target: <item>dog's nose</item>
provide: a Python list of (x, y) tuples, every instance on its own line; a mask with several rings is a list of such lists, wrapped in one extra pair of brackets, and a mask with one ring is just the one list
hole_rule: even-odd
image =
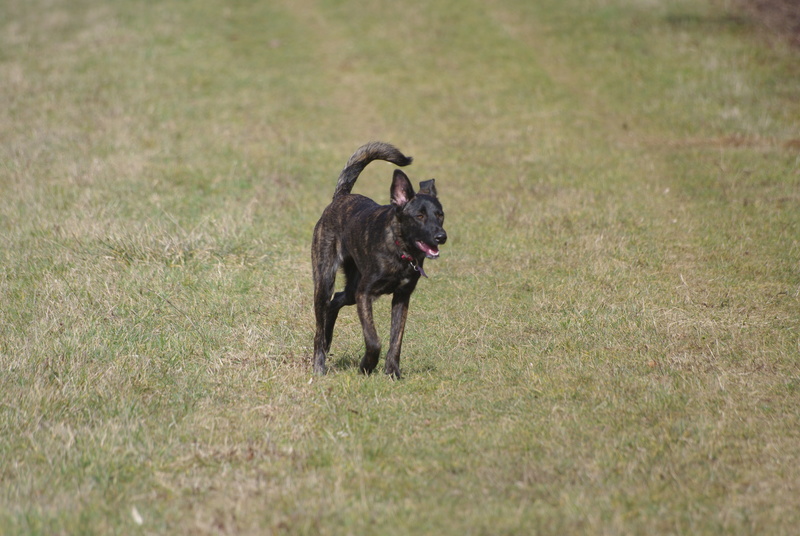
[(443, 244), (447, 241), (447, 236), (445, 232), (441, 231), (434, 236), (434, 238), (437, 244)]

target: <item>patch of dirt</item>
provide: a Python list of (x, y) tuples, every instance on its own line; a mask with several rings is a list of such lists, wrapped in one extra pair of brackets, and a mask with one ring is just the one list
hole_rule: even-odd
[(743, 9), (768, 30), (773, 33), (785, 36), (794, 47), (800, 48), (800, 1), (796, 0), (737, 0)]

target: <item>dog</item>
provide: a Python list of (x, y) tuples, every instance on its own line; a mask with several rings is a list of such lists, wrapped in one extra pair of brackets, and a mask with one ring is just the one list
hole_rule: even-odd
[[(399, 169), (394, 170), (390, 192), (391, 204), (382, 206), (364, 196), (350, 193), (358, 177), (369, 163), (375, 160), (384, 160), (403, 167), (414, 161), (389, 143), (373, 142), (362, 146), (351, 156), (338, 178), (332, 201), (323, 212), (314, 229), (312, 245), (312, 261), (316, 328), (314, 340), (313, 371), (317, 374), (327, 373), (326, 357), (330, 349), (334, 328), (340, 308), (356, 304), (365, 342), (365, 352), (360, 364), (361, 373), (372, 374), (378, 363), (382, 346), (374, 325), (372, 304), (381, 295), (392, 294), (390, 341), (385, 364), (385, 374), (400, 379), (400, 354), (410, 298), (421, 276), (427, 277), (423, 269), (424, 260), (438, 258), (440, 245), (446, 243), (447, 235), (443, 227), (444, 213), (438, 198), (434, 179), (422, 181), (416, 194), (407, 175)], [(334, 283), (340, 267), (345, 275), (344, 289), (334, 294)]]

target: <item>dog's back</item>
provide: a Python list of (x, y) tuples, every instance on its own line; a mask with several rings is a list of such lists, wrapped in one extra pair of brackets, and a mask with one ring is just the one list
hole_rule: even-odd
[[(388, 143), (376, 141), (360, 146), (348, 160), (338, 178), (332, 201), (324, 211), (315, 229), (315, 235), (324, 242), (328, 242), (337, 250), (337, 257), (345, 257), (349, 256), (342, 242), (350, 242), (354, 247), (356, 242), (369, 242), (369, 229), (383, 229), (390, 207), (380, 205), (371, 199), (361, 195), (351, 193), (353, 187), (361, 173), (370, 162), (377, 160), (384, 160), (400, 166), (407, 166), (413, 162), (413, 157), (404, 155), (400, 150)], [(351, 237), (358, 240), (347, 240), (348, 227), (356, 229), (358, 236)]]

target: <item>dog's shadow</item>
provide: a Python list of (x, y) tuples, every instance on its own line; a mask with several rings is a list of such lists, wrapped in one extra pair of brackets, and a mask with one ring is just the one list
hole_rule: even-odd
[(332, 352), (328, 354), (328, 359), (329, 363), (334, 370), (340, 370), (342, 371), (352, 369), (358, 369), (360, 364), (361, 358), (362, 357), (360, 353), (349, 352), (335, 353)]
[[(362, 352), (354, 352), (347, 351), (340, 353), (329, 353), (328, 358), (332, 372), (343, 372), (349, 370), (359, 370), (362, 356)], [(409, 373), (418, 374), (426, 374), (436, 372), (438, 369), (433, 361), (427, 360), (414, 362), (413, 365), (408, 367)], [(384, 356), (382, 356), (381, 362), (372, 375), (383, 375), (382, 365)], [(401, 366), (401, 372), (405, 373), (406, 369)], [(409, 356), (412, 361), (414, 356)]]

